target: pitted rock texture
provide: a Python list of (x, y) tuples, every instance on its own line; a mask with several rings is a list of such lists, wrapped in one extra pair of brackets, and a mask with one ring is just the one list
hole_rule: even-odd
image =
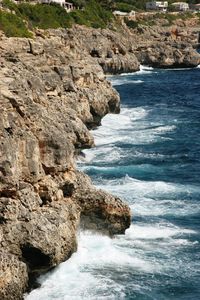
[(191, 22), (184, 26), (177, 21), (177, 25), (169, 26), (162, 26), (162, 18), (157, 21), (160, 26), (156, 25), (151, 27), (143, 25), (139, 25), (136, 29), (129, 29), (124, 23), (114, 31), (111, 31), (107, 29), (89, 29), (84, 27), (76, 26), (66, 32), (70, 37), (71, 43), (73, 47), (83, 49), (103, 68), (105, 74), (116, 74), (134, 72), (140, 69), (139, 68), (140, 64), (148, 65), (157, 68), (193, 67), (196, 67), (200, 62), (200, 54), (193, 48), (198, 44), (199, 28)]
[(0, 255), (0, 271), (1, 269), (0, 278), (0, 295), (1, 299), (9, 299), (13, 300), (22, 298), (21, 292), (24, 288), (24, 286), (26, 286), (28, 280), (27, 271), (27, 267), (25, 263), (21, 261), (15, 256), (7, 252), (8, 251), (1, 250)]
[(138, 59), (142, 64), (150, 66), (157, 68), (169, 68), (180, 67), (178, 68), (197, 67), (200, 62), (200, 56), (196, 50), (186, 44), (180, 44), (174, 43), (174, 46), (172, 47), (171, 43), (161, 42), (157, 42), (146, 48), (140, 46), (135, 53)]
[(1, 55), (0, 61), (0, 206), (1, 215), (0, 240), (1, 244), (0, 263), (1, 268), (0, 281), (0, 299), (22, 299), (23, 293), (27, 288), (29, 280), (46, 271), (70, 257), (77, 247), (76, 235), (80, 222), (80, 217), (86, 215), (91, 229), (101, 230), (107, 234), (123, 233), (130, 223), (130, 210), (121, 200), (94, 188), (87, 177), (76, 171), (74, 162), (77, 153), (82, 149), (94, 146), (94, 141), (88, 129), (99, 125), (103, 116), (108, 113), (119, 113), (119, 95), (105, 78), (102, 68), (94, 58), (86, 51), (71, 41), (69, 31), (61, 30), (46, 32), (46, 37), (38, 37), (34, 40), (26, 39), (1, 37), (0, 44)]
[(81, 226), (86, 229), (95, 230), (100, 230), (107, 234), (111, 235), (120, 233), (123, 234), (126, 229), (130, 226), (129, 209), (120, 199), (109, 194), (102, 190), (97, 190), (93, 187), (89, 177), (84, 174), (80, 172), (76, 171), (76, 180), (77, 186), (73, 195), (74, 201), (78, 203), (83, 208), (81, 214)]
[(101, 66), (106, 74), (117, 74), (129, 72), (134, 72), (140, 69), (139, 68), (140, 64), (135, 55), (132, 51), (132, 45), (135, 44), (134, 38), (129, 34), (127, 34), (127, 27), (123, 32), (111, 31), (107, 29), (101, 29), (103, 30), (96, 29), (92, 29), (88, 30), (87, 28), (75, 26), (70, 32), (73, 42), (80, 45), (82, 49), (85, 49)]
[(199, 30), (195, 27), (191, 27), (168, 26), (170, 27), (154, 26), (150, 27), (146, 26), (140, 26), (133, 31), (136, 38), (137, 44), (134, 50), (134, 53), (141, 64), (151, 66), (157, 68), (171, 68), (182, 67), (186, 68), (195, 67), (200, 64), (200, 54), (194, 49), (198, 43)]

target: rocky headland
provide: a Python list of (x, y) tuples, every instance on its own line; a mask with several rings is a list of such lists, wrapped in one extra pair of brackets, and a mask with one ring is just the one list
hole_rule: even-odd
[[(119, 95), (105, 78), (105, 74), (113, 74), (138, 71), (141, 63), (158, 67), (197, 66), (200, 62), (200, 55), (193, 49), (193, 45), (185, 39), (174, 40), (169, 29), (161, 30), (156, 27), (152, 29), (141, 27), (133, 30), (123, 27), (116, 32), (105, 29), (90, 29), (85, 27), (75, 26), (71, 29), (63, 29), (43, 31), (35, 31), (35, 39), (21, 38), (8, 38), (1, 34), (0, 39), (0, 107), (1, 111), (0, 126), (0, 186), (1, 220), (0, 237), (1, 246), (0, 263), (0, 299), (21, 299), (29, 284), (37, 275), (47, 271), (70, 257), (77, 247), (76, 235), (79, 227), (100, 231), (110, 235), (124, 233), (130, 224), (130, 209), (120, 199), (94, 187), (87, 175), (77, 171), (75, 161), (81, 150), (94, 146), (94, 141), (89, 130), (100, 125), (102, 117), (109, 113), (119, 113), (120, 109)], [(192, 32), (195, 42), (197, 32)]]

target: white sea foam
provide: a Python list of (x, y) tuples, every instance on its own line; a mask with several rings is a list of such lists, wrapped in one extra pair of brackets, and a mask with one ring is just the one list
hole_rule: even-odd
[[(122, 127), (122, 129), (128, 127), (126, 126), (131, 124), (130, 112), (126, 114), (124, 112), (123, 114), (123, 109), (120, 115), (111, 114), (105, 116), (102, 121), (102, 126), (98, 128), (98, 130), (93, 131), (94, 134), (102, 131), (109, 130), (109, 131), (121, 129)], [(111, 125), (112, 123), (112, 127)]]
[(113, 86), (117, 86), (125, 84), (140, 84), (144, 82), (145, 81), (139, 80), (134, 80), (122, 79), (118, 79), (114, 78), (116, 79), (111, 79), (112, 84)]
[(154, 68), (149, 66), (144, 65), (140, 65), (140, 70), (145, 70), (149, 71), (154, 70)]
[(136, 75), (143, 74), (148, 74), (152, 73), (153, 70), (155, 73), (156, 73), (153, 68), (153, 67), (146, 66), (144, 65), (140, 65), (140, 70), (132, 73), (123, 73), (119, 75), (122, 76), (126, 76), (126, 77), (131, 75), (132, 76), (136, 74)]
[(186, 68), (174, 68), (164, 69), (164, 71), (182, 71), (191, 70), (195, 68), (193, 67), (190, 67)]
[(137, 75), (147, 74), (151, 74), (152, 72), (156, 73), (153, 68), (148, 66), (140, 65), (140, 70), (134, 73)]
[(123, 107), (120, 114), (123, 116), (128, 116), (132, 122), (133, 121), (144, 119), (148, 114), (149, 112), (149, 110), (143, 107), (137, 107), (132, 109)]
[[(94, 136), (96, 145), (98, 146), (103, 145), (113, 144), (119, 142), (129, 143), (134, 145), (137, 144), (145, 144), (152, 143), (160, 139), (164, 139), (169, 140), (170, 138), (165, 136), (166, 133), (174, 131), (177, 127), (174, 125), (166, 125), (155, 123), (151, 125), (147, 122), (145, 120), (149, 113), (149, 109), (142, 107), (138, 107), (130, 109), (123, 107), (120, 115), (108, 115), (103, 118), (102, 122), (102, 126), (92, 132)], [(95, 152), (95, 148), (93, 151)]]
[(165, 239), (171, 237), (179, 236), (187, 234), (195, 234), (195, 231), (183, 228), (178, 227), (168, 223), (157, 223), (159, 224), (151, 225), (147, 224), (143, 225), (131, 225), (131, 226), (126, 232), (126, 238), (129, 239), (156, 239)]
[[(79, 244), (77, 253), (73, 254), (71, 259), (59, 265), (57, 269), (46, 275), (40, 277), (41, 288), (35, 290), (25, 297), (26, 300), (48, 300), (57, 299), (61, 300), (80, 299), (124, 299), (125, 295), (123, 281), (129, 279), (130, 274), (143, 274), (170, 273), (175, 271), (177, 275), (184, 271), (182, 267), (183, 262), (174, 260), (173, 254), (181, 248), (191, 247), (199, 242), (191, 242), (185, 237), (196, 234), (195, 231), (179, 227), (170, 223), (162, 222), (156, 224), (140, 223), (136, 223), (127, 230), (125, 236), (119, 235), (112, 239), (108, 237), (88, 232), (81, 232), (79, 236)], [(186, 271), (194, 272), (195, 267), (188, 263), (185, 267)], [(133, 283), (135, 290), (141, 290), (143, 282), (138, 285)], [(114, 281), (116, 272), (118, 277), (123, 276), (119, 282)], [(152, 250), (155, 257), (151, 256)], [(155, 256), (156, 252), (160, 255)]]
[[(126, 73), (121, 73), (121, 74), (117, 76), (115, 75), (111, 75), (107, 76), (107, 79), (111, 81), (113, 83), (115, 80), (116, 77), (118, 81), (118, 77), (128, 77), (136, 75), (149, 74), (153, 72), (154, 71), (156, 73), (153, 67), (146, 66), (144, 65), (140, 65), (140, 67), (139, 71)], [(124, 79), (127, 80), (129, 79)]]
[(150, 129), (150, 130), (154, 132), (159, 134), (161, 133), (173, 131), (177, 128), (176, 127), (175, 125), (168, 126), (170, 125), (162, 125), (164, 126), (159, 126), (153, 129), (154, 130)]
[(107, 182), (106, 188), (108, 189), (117, 190), (123, 188), (127, 190), (135, 191), (138, 195), (144, 195), (148, 196), (153, 195), (155, 196), (156, 193), (161, 194), (159, 193), (166, 194), (171, 193), (175, 194), (183, 192), (186, 193), (190, 194), (194, 192), (200, 193), (200, 189), (198, 186), (192, 185), (184, 185), (180, 184), (161, 181), (145, 181), (136, 179), (127, 175), (124, 177), (119, 179), (109, 180), (103, 181), (103, 185), (104, 187)]
[(85, 163), (95, 162), (96, 163), (101, 163), (102, 161), (107, 163), (110, 162), (117, 162), (123, 157), (124, 153), (118, 148), (111, 145), (112, 146), (106, 145), (104, 143), (103, 150), (102, 147), (97, 147), (94, 152), (93, 149), (92, 149), (85, 151), (85, 156), (80, 158), (78, 161), (80, 169), (83, 165), (83, 169), (85, 167)]
[(134, 216), (164, 216), (168, 215), (175, 216), (187, 216), (195, 214), (200, 213), (200, 209), (199, 205), (198, 200), (191, 200), (191, 195), (198, 194), (199, 196), (200, 190), (199, 186), (189, 185), (184, 185), (159, 181), (144, 181), (135, 179), (128, 176), (126, 176), (123, 178), (105, 181), (101, 179), (101, 181), (97, 183), (97, 188), (104, 189), (124, 199), (128, 202), (130, 206)]
[[(124, 288), (123, 284), (117, 284), (112, 276), (103, 276), (104, 271), (112, 274), (112, 271), (117, 272), (122, 272), (128, 268), (131, 270), (148, 273), (156, 272), (155, 266), (148, 261), (138, 255), (132, 256), (124, 251), (124, 249), (118, 246), (118, 239), (114, 240), (102, 235), (85, 232), (80, 234), (78, 252), (72, 255), (71, 259), (59, 265), (57, 269), (47, 275), (40, 277), (39, 282), (43, 285), (38, 289), (33, 291), (24, 299), (28, 300), (73, 299), (97, 299), (101, 299), (101, 293), (102, 295), (102, 299), (116, 299), (113, 294), (113, 290), (115, 295), (120, 298), (125, 295), (123, 292)], [(100, 270), (104, 270), (102, 274)]]
[[(191, 242), (184, 238), (185, 235), (196, 233), (194, 231), (186, 229), (167, 223), (153, 224), (155, 225), (139, 223), (130, 227), (126, 232), (125, 236), (117, 236), (113, 239), (101, 235), (88, 232), (81, 232), (79, 238), (79, 245), (77, 253), (73, 254), (71, 259), (63, 263), (54, 271), (44, 276), (40, 277), (39, 281), (42, 285), (40, 288), (33, 291), (24, 299), (29, 300), (44, 300), (57, 299), (61, 300), (78, 299), (123, 299), (124, 295), (124, 291), (123, 280), (129, 280), (129, 272), (138, 274), (145, 273), (153, 274), (162, 272), (168, 272), (176, 268), (177, 273), (177, 261), (175, 266), (171, 255), (180, 248), (191, 246)], [(168, 257), (168, 263), (159, 257), (153, 259), (148, 255), (152, 251), (157, 252)], [(119, 276), (123, 276), (121, 283), (115, 281), (114, 273), (118, 272)], [(134, 287), (139, 291), (141, 287), (141, 284)]]
[(200, 213), (200, 209), (198, 203), (196, 202), (192, 202), (192, 200), (190, 204), (188, 200), (156, 200), (148, 198), (143, 198), (139, 200), (134, 199), (134, 204), (130, 205), (132, 211), (135, 216), (161, 216), (163, 217), (168, 215), (171, 216), (187, 216), (195, 214)]
[[(104, 117), (102, 121), (102, 125), (99, 129), (92, 132), (95, 138), (95, 141), (97, 146), (101, 145), (112, 144), (118, 141), (124, 141), (127, 137), (120, 133), (122, 132), (120, 131), (125, 130), (131, 129), (132, 125), (131, 115), (123, 113), (119, 115), (108, 115)], [(141, 114), (144, 114), (143, 109), (140, 110), (142, 110)]]

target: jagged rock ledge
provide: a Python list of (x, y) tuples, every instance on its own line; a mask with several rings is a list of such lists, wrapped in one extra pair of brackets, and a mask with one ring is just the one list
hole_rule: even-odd
[(138, 71), (141, 64), (158, 68), (189, 68), (198, 66), (200, 63), (200, 55), (195, 49), (198, 42), (199, 34), (199, 30), (194, 27), (180, 27), (178, 30), (178, 36), (174, 36), (174, 27), (172, 26), (167, 27), (157, 26), (147, 27), (149, 26), (140, 26), (136, 29), (130, 31), (125, 24), (116, 31), (111, 31), (107, 29), (100, 30), (98, 29), (92, 29), (76, 26), (70, 30), (71, 41), (82, 49), (88, 54), (102, 67), (105, 74), (118, 74)]

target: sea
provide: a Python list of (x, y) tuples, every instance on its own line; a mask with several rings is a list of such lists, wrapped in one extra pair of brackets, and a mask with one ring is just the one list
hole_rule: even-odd
[(126, 230), (125, 235), (117, 235), (113, 238), (89, 231), (80, 231), (78, 235), (78, 251), (67, 261), (61, 264), (54, 270), (38, 279), (41, 284), (40, 288), (34, 290), (24, 298), (28, 300), (51, 300), (55, 299), (64, 300), (132, 299), (141, 300), (200, 300), (200, 68), (164, 70), (141, 66), (140, 71), (134, 73), (108, 77), (121, 96), (121, 113), (117, 115), (108, 115), (103, 118), (101, 126), (92, 132), (95, 138), (96, 148), (84, 150), (85, 158), (78, 163), (78, 168), (89, 175), (97, 188), (105, 190), (120, 197), (130, 206), (132, 214), (132, 222), (130, 228)]

